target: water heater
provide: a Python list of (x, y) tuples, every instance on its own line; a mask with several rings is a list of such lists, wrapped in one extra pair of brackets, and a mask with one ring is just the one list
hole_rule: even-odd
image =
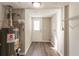
[[(10, 56), (15, 54), (14, 51), (14, 42), (11, 41), (6, 41), (9, 40), (8, 38), (8, 34), (10, 36), (9, 34), (11, 34), (11, 37), (12, 38), (12, 34), (14, 34), (13, 30), (9, 28), (2, 28), (0, 31), (0, 56)], [(9, 39), (11, 40), (13, 39), (11, 39)]]

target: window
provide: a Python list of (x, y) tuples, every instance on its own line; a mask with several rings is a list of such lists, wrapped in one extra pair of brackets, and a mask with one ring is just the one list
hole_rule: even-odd
[(40, 20), (34, 20), (33, 23), (33, 30), (36, 31), (40, 31)]

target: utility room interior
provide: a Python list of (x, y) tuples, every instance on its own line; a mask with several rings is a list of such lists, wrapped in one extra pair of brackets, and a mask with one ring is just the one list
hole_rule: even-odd
[(79, 43), (78, 44), (79, 32), (79, 26), (78, 22), (79, 24), (78, 18), (79, 20), (79, 6), (78, 8), (79, 3), (77, 2), (46, 2), (0, 2), (0, 56), (79, 56), (79, 47), (77, 46)]

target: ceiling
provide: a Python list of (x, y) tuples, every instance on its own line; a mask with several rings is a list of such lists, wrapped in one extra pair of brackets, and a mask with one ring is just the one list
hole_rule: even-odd
[(29, 11), (29, 15), (33, 17), (51, 17), (56, 13), (58, 9), (37, 9), (33, 10), (33, 8), (31, 11), (31, 9), (26, 12), (28, 13)]
[[(41, 2), (41, 7), (37, 9), (36, 9), (32, 6), (32, 2), (0, 2), (1, 5), (7, 6), (6, 5), (11, 5), (13, 8), (26, 8), (26, 9), (31, 9), (28, 11), (30, 15), (33, 17), (50, 17), (55, 14), (58, 8), (64, 7), (63, 6), (70, 4), (68, 2)], [(32, 9), (32, 10), (31, 10)]]
[[(30, 9), (34, 9), (33, 5), (32, 7), (32, 2), (0, 2), (0, 4), (5, 5), (10, 5), (14, 7), (15, 8), (25, 8)], [(43, 9), (48, 8), (59, 8), (69, 4), (68, 2), (41, 2), (41, 7), (39, 8), (45, 8)]]

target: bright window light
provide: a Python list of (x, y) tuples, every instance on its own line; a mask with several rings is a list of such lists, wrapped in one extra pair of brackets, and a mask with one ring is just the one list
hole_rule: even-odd
[(34, 20), (33, 23), (33, 30), (38, 31), (40, 31), (40, 20)]

